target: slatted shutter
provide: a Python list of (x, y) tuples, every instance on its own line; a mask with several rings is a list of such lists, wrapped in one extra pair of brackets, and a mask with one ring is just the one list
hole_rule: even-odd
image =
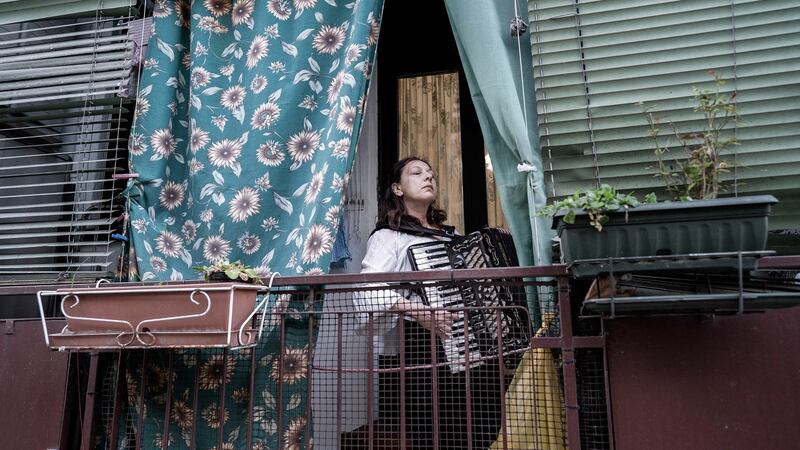
[(644, 102), (660, 116), (671, 120), (680, 131), (700, 130), (699, 113), (693, 112), (692, 87), (713, 88), (712, 78), (706, 73), (712, 69), (728, 82), (724, 89), (736, 92), (745, 125), (730, 129), (742, 143), (727, 158), (736, 161), (738, 168), (731, 173), (729, 194), (770, 193), (782, 200), (771, 222), (771, 228), (797, 228), (800, 216), (800, 0), (717, 0), (695, 1), (620, 0), (553, 0), (529, 2), (534, 72), (542, 146), (547, 172), (548, 196), (558, 198), (580, 189), (590, 189), (600, 181), (644, 195), (662, 185), (650, 167), (654, 163), (653, 148), (640, 102)]
[[(121, 215), (124, 206), (118, 196), (126, 183), (128, 129), (132, 118), (135, 72), (134, 67), (148, 22), (134, 20), (135, 11), (128, 2), (101, 1), (54, 2), (74, 7), (69, 14), (87, 12), (91, 17), (53, 19), (0, 25), (0, 282), (53, 281), (105, 277), (113, 274), (120, 246), (111, 236), (122, 229)], [(17, 6), (31, 17), (43, 16), (32, 9), (34, 1), (0, 3), (0, 11)], [(125, 16), (105, 16), (101, 8), (124, 6)]]
[(95, 0), (1, 0), (0, 5), (0, 25), (18, 23), (34, 22), (47, 18), (56, 18), (84, 16), (88, 15), (93, 16), (97, 13), (102, 13), (106, 16), (125, 16), (130, 14), (132, 0), (105, 0), (101, 1)]

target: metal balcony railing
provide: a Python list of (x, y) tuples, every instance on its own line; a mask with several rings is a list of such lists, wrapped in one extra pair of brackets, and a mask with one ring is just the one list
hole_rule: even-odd
[[(269, 309), (254, 318), (254, 328), (263, 326), (263, 336), (255, 347), (240, 349), (164, 349), (124, 350), (92, 355), (86, 391), (94, 392), (83, 415), (82, 439), (86, 448), (194, 448), (367, 449), (495, 449), (609, 447), (609, 428), (603, 371), (602, 336), (574, 336), (567, 274), (563, 266), (276, 278), (267, 298)], [(445, 305), (386, 309), (398, 299), (432, 298), (438, 291)], [(445, 315), (451, 332), (443, 335), (425, 324)], [(580, 392), (585, 386), (599, 392)]]

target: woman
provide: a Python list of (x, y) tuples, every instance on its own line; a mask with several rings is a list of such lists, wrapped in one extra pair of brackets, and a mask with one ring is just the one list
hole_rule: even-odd
[[(431, 310), (413, 289), (389, 289), (386, 284), (374, 284), (369, 286), (383, 289), (362, 292), (354, 296), (355, 305), (362, 313), (362, 324), (372, 323), (373, 343), (379, 366), (384, 369), (401, 368), (400, 349), (404, 349), (405, 409), (406, 435), (413, 448), (433, 448), (434, 431), (433, 427), (434, 417), (439, 416), (439, 448), (466, 448), (466, 410), (464, 373), (452, 373), (446, 365), (431, 370), (433, 347), (437, 353), (436, 361), (443, 364), (446, 360), (441, 341), (452, 333), (454, 314), (444, 310)], [(410, 246), (436, 240), (449, 240), (457, 236), (453, 227), (445, 225), (446, 213), (436, 206), (438, 192), (434, 172), (425, 160), (412, 156), (396, 163), (392, 169), (390, 183), (382, 197), (376, 229), (369, 238), (361, 272), (400, 272), (413, 270), (406, 253)], [(498, 406), (491, 398), (499, 398), (500, 394), (473, 379), (473, 448), (486, 448), (495, 436), (498, 422), (487, 417), (497, 411), (485, 411), (486, 407), (493, 410)], [(400, 386), (399, 370), (383, 372), (379, 378), (379, 424), (399, 424)], [(471, 373), (472, 378), (484, 371), (485, 367)], [(436, 340), (435, 346), (430, 345), (433, 336)], [(433, 410), (438, 403), (437, 414)], [(415, 366), (424, 368), (406, 369)], [(400, 343), (401, 327), (403, 339)]]
[[(436, 181), (433, 170), (425, 160), (412, 156), (399, 161), (393, 166), (389, 185), (385, 191), (379, 209), (379, 215), (376, 228), (368, 240), (366, 253), (362, 262), (362, 273), (379, 272), (399, 272), (412, 270), (412, 266), (406, 255), (409, 246), (436, 240), (448, 240), (455, 236), (454, 227), (445, 225), (446, 213), (435, 205), (438, 193)], [(414, 320), (425, 328), (442, 337), (449, 335), (452, 322), (452, 316), (445, 311), (437, 311), (434, 315), (429, 311), (419, 311), (426, 308), (418, 294), (394, 291), (394, 295), (380, 296), (361, 295), (356, 300), (357, 306), (365, 310), (386, 310), (387, 314), (374, 318), (380, 327), (375, 334), (386, 334), (383, 344), (389, 348), (379, 349), (380, 354), (396, 354), (397, 312), (404, 311), (406, 316)]]

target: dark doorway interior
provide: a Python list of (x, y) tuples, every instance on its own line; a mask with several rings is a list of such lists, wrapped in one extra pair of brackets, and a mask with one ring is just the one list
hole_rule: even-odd
[(458, 71), (460, 96), (462, 165), (464, 183), (463, 188), (465, 229), (460, 231), (467, 233), (476, 230), (487, 224), (485, 168), (483, 140), (477, 116), (469, 94), (469, 90), (443, 0), (385, 0), (377, 57), (378, 76), (379, 158), (380, 190), (385, 186), (390, 167), (398, 158), (398, 78), (425, 74)]

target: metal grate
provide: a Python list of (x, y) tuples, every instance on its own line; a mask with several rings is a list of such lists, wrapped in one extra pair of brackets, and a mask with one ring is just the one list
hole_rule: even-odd
[[(255, 348), (235, 350), (122, 351), (126, 375), (115, 396), (101, 393), (103, 399), (116, 398), (115, 409), (102, 402), (100, 425), (110, 420), (112, 427), (93, 430), (100, 448), (280, 448), (357, 449), (438, 448), (443, 449), (568, 448), (568, 411), (565, 400), (570, 378), (563, 375), (560, 322), (556, 307), (545, 307), (542, 326), (535, 330), (527, 321), (521, 332), (509, 323), (503, 309), (514, 309), (526, 317), (527, 292), (556, 292), (551, 281), (524, 282), (513, 277), (522, 289), (496, 290), (480, 288), (496, 282), (486, 275), (477, 280), (438, 281), (427, 275), (427, 282), (377, 282), (358, 285), (336, 284), (332, 277), (313, 277), (329, 281), (322, 290), (319, 285), (272, 289), (268, 315), (254, 319), (260, 324), (263, 318), (265, 335)], [(603, 422), (593, 411), (606, 410), (602, 364), (586, 368), (584, 353), (578, 352), (578, 385), (568, 389), (578, 393), (582, 444), (588, 448), (607, 448), (608, 435), (597, 437)], [(513, 292), (519, 298), (487, 301), (493, 307), (482, 306), (388, 310), (382, 307), (399, 296), (409, 299), (432, 284), (445, 288), (464, 283), (481, 292)], [(453, 351), (439, 335), (422, 325), (433, 316), (464, 314), (466, 351)], [(103, 383), (103, 391), (114, 388), (111, 383)], [(471, 317), (491, 322), (482, 326)], [(459, 331), (453, 322), (451, 337)]]
[(578, 390), (581, 448), (585, 450), (603, 450), (611, 448), (611, 441), (605, 383), (605, 369), (603, 349), (577, 349), (575, 355)]

